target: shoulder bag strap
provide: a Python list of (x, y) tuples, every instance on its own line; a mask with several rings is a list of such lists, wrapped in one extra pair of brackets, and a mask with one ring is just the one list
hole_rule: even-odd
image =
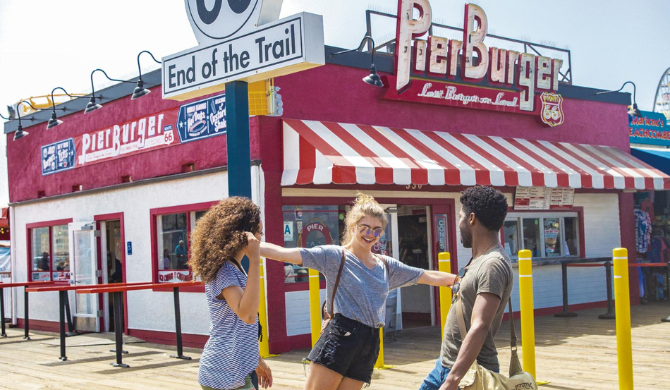
[(331, 296), (330, 309), (328, 312), (330, 317), (332, 318), (334, 314), (333, 312), (334, 310), (334, 298), (336, 294), (339, 284), (340, 279), (345, 261), (346, 251), (343, 247), (342, 249), (342, 256), (340, 265), (334, 286), (333, 293)]
[(384, 256), (373, 254), (373, 256), (375, 256), (379, 258), (383, 263), (385, 267), (387, 274), (387, 276), (390, 276), (389, 266), (387, 261), (384, 257)]
[[(460, 294), (456, 302), (457, 308), (457, 319), (460, 335), (461, 333), (461, 341), (464, 340), (467, 333), (467, 330), (464, 318), (462, 304)], [(517, 339), (515, 333), (515, 328), (513, 315), (511, 297), (508, 302), (508, 307), (510, 327), (510, 333), (511, 335), (510, 344), (513, 354), (516, 354), (517, 348)]]

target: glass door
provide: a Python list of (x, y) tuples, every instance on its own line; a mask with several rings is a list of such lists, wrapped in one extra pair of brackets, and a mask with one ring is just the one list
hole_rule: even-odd
[[(386, 212), (388, 223), (384, 232), (377, 244), (372, 249), (374, 253), (385, 255), (396, 259), (399, 252), (398, 239), (397, 205), (393, 204), (381, 204)], [(401, 297), (398, 289), (390, 292), (387, 300), (386, 307), (385, 332), (402, 329)]]
[[(73, 266), (71, 276), (71, 284), (79, 286), (84, 285), (97, 285), (100, 272), (98, 269), (96, 235), (95, 222), (74, 222), (69, 224), (69, 244), (71, 249)], [(76, 319), (76, 329), (96, 332), (100, 332), (99, 309), (99, 303), (97, 294), (75, 294), (75, 306), (74, 315)]]

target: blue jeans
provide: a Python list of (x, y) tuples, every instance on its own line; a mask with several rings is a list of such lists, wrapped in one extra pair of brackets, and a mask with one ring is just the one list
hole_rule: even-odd
[(431, 371), (423, 381), (419, 389), (420, 390), (438, 390), (445, 381), (451, 369), (442, 366), (440, 357), (436, 362), (435, 368)]

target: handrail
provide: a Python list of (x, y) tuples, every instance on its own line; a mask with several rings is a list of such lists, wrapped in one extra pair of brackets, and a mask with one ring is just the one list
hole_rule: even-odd
[(160, 283), (153, 283), (130, 286), (110, 286), (108, 285), (82, 289), (76, 290), (77, 294), (106, 293), (132, 291), (148, 289), (152, 289), (157, 287), (166, 288), (183, 287), (204, 284), (200, 281), (191, 281), (189, 282)]
[(0, 283), (0, 288), (25, 287), (39, 285), (48, 285), (58, 283), (55, 281), (37, 281), (33, 282), (22, 282), (4, 283)]
[(120, 285), (125, 286), (129, 286), (144, 285), (152, 283), (150, 282), (136, 282), (132, 283), (115, 283), (99, 285), (60, 285), (56, 286), (36, 287), (31, 287), (26, 290), (29, 292), (40, 292), (63, 291), (68, 291), (84, 289), (88, 288), (101, 287), (111, 287), (110, 285), (118, 286)]

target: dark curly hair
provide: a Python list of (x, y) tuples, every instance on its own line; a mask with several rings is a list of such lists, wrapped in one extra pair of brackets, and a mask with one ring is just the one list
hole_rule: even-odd
[(200, 218), (191, 236), (191, 257), (189, 263), (195, 276), (199, 276), (205, 283), (215, 279), (217, 273), (224, 264), (234, 258), (236, 254), (248, 244), (245, 232), (258, 233), (261, 219), (260, 208), (247, 198), (241, 197), (230, 197), (223, 200)]
[(508, 206), (507, 200), (504, 194), (497, 190), (489, 186), (479, 186), (479, 185), (467, 189), (462, 192), (460, 199), (466, 214), (474, 213), (476, 218), (489, 230), (496, 231), (501, 229), (504, 223), (505, 218), (507, 214)]

